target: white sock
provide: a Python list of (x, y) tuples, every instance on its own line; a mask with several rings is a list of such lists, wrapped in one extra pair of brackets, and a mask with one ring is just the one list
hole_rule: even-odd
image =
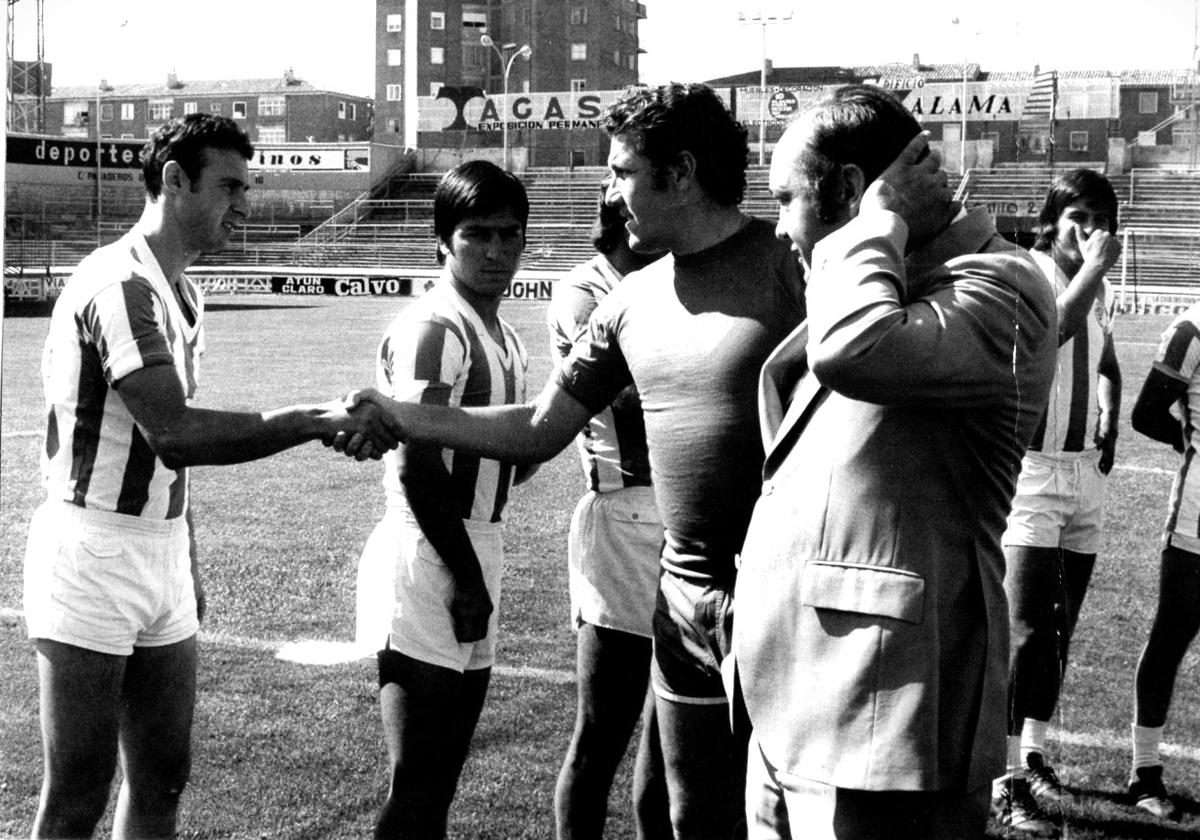
[[(1165, 727), (1143, 727), (1133, 723), (1131, 727), (1133, 748), (1132, 767), (1133, 772), (1142, 767), (1156, 766), (1162, 764), (1159, 752), (1159, 748)], [(1131, 776), (1136, 774), (1131, 771)]]
[(1024, 718), (1020, 742), (1020, 756), (1023, 767), (1025, 758), (1032, 752), (1038, 752), (1044, 756), (1046, 752), (1045, 748), (1049, 721), (1042, 721), (1030, 718)]
[(1025, 768), (1022, 752), (1022, 739), (1020, 735), (1009, 735), (1007, 738), (1007, 776), (1014, 778), (1024, 778), (1025, 773), (1024, 768)]

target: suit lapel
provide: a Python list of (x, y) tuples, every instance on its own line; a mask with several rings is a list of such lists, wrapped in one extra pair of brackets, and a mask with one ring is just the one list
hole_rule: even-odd
[(807, 357), (808, 326), (806, 322), (795, 329), (772, 353), (764, 363), (760, 376), (760, 423), (766, 456), (763, 474), (769, 476), (786, 454), (811, 413), (829, 393), (808, 370)]

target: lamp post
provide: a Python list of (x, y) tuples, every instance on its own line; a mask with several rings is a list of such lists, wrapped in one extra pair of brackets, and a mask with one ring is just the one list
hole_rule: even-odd
[[(498, 46), (488, 34), (481, 35), (480, 43), (496, 52), (503, 67), (503, 91), (501, 121), (503, 156), (503, 163), (504, 169), (509, 170), (507, 116), (508, 118), (508, 85), (509, 75), (513, 64), (518, 57), (522, 57), (529, 61), (532, 53), (531, 47), (527, 44), (517, 47), (516, 43), (508, 43)], [(508, 50), (516, 50), (510, 55), (505, 56)]]
[(109, 89), (106, 80), (102, 79), (97, 87), (96, 96), (96, 109), (94, 122), (96, 133), (96, 224), (97, 246), (102, 245), (102, 233), (101, 222), (103, 198), (102, 193), (102, 131), (101, 98), (102, 92)]
[[(966, 155), (967, 129), (967, 118), (968, 100), (967, 95), (968, 73), (968, 62), (965, 48), (962, 66), (962, 85), (961, 106), (960, 157), (960, 176), (965, 175), (966, 169), (965, 163)], [(956, 26), (960, 24), (960, 17), (954, 16), (950, 22)]]
[(791, 21), (793, 14), (791, 10), (777, 14), (767, 14), (760, 10), (752, 13), (744, 11), (738, 12), (738, 20), (744, 23), (758, 24), (761, 28), (761, 64), (759, 110), (758, 155), (758, 164), (762, 166), (765, 162), (765, 133), (767, 72), (768, 68), (767, 47), (767, 26), (772, 24), (787, 23)]

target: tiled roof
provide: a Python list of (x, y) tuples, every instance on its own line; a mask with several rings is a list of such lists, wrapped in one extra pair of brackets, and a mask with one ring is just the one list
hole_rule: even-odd
[[(324, 92), (308, 82), (295, 78), (290, 81), (284, 76), (270, 78), (213, 80), (197, 80), (179, 79), (175, 86), (168, 86), (167, 79), (157, 83), (112, 84), (103, 93), (103, 98), (138, 97), (223, 96), (240, 95), (315, 93)], [(55, 87), (50, 99), (85, 99), (96, 97), (97, 88), (93, 86)]]

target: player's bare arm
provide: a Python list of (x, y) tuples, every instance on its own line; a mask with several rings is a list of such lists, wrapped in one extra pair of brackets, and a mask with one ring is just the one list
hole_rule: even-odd
[(366, 405), (350, 410), (342, 399), (321, 404), (299, 405), (258, 413), (221, 411), (188, 406), (174, 370), (168, 366), (153, 366), (134, 371), (115, 383), (115, 388), (145, 436), (151, 448), (168, 468), (176, 469), (190, 465), (243, 463), (271, 455), (302, 443), (319, 439), (330, 443), (339, 432), (361, 435), (366, 444), (354, 456), (360, 459), (379, 458), (399, 442), (381, 413)]
[(1131, 424), (1136, 431), (1154, 440), (1170, 445), (1178, 452), (1184, 452), (1185, 446), (1184, 423), (1170, 411), (1187, 393), (1187, 384), (1156, 369), (1151, 369), (1142, 387), (1131, 413)]
[(1071, 339), (1078, 331), (1094, 305), (1097, 295), (1103, 287), (1103, 280), (1109, 270), (1119, 259), (1121, 248), (1119, 240), (1105, 229), (1097, 227), (1088, 236), (1080, 225), (1076, 224), (1072, 228), (1073, 234), (1083, 258), (1082, 264), (1063, 292), (1056, 300), (1059, 329), (1059, 346)]
[(1108, 475), (1115, 461), (1115, 452), (1118, 434), (1121, 393), (1121, 379), (1120, 370), (1111, 335), (1106, 335), (1098, 365), (1097, 398), (1099, 413), (1095, 442), (1101, 453), (1098, 467), (1103, 475)]
[[(424, 405), (394, 400), (373, 389), (365, 389), (351, 395), (346, 402), (353, 405), (369, 402), (383, 408), (395, 432), (406, 442), (426, 443), (519, 464), (540, 463), (555, 456), (570, 443), (591, 417), (591, 411), (551, 380), (535, 401), (523, 404), (469, 409)], [(350, 436), (339, 434), (334, 443), (334, 448), (352, 453), (353, 445)]]

